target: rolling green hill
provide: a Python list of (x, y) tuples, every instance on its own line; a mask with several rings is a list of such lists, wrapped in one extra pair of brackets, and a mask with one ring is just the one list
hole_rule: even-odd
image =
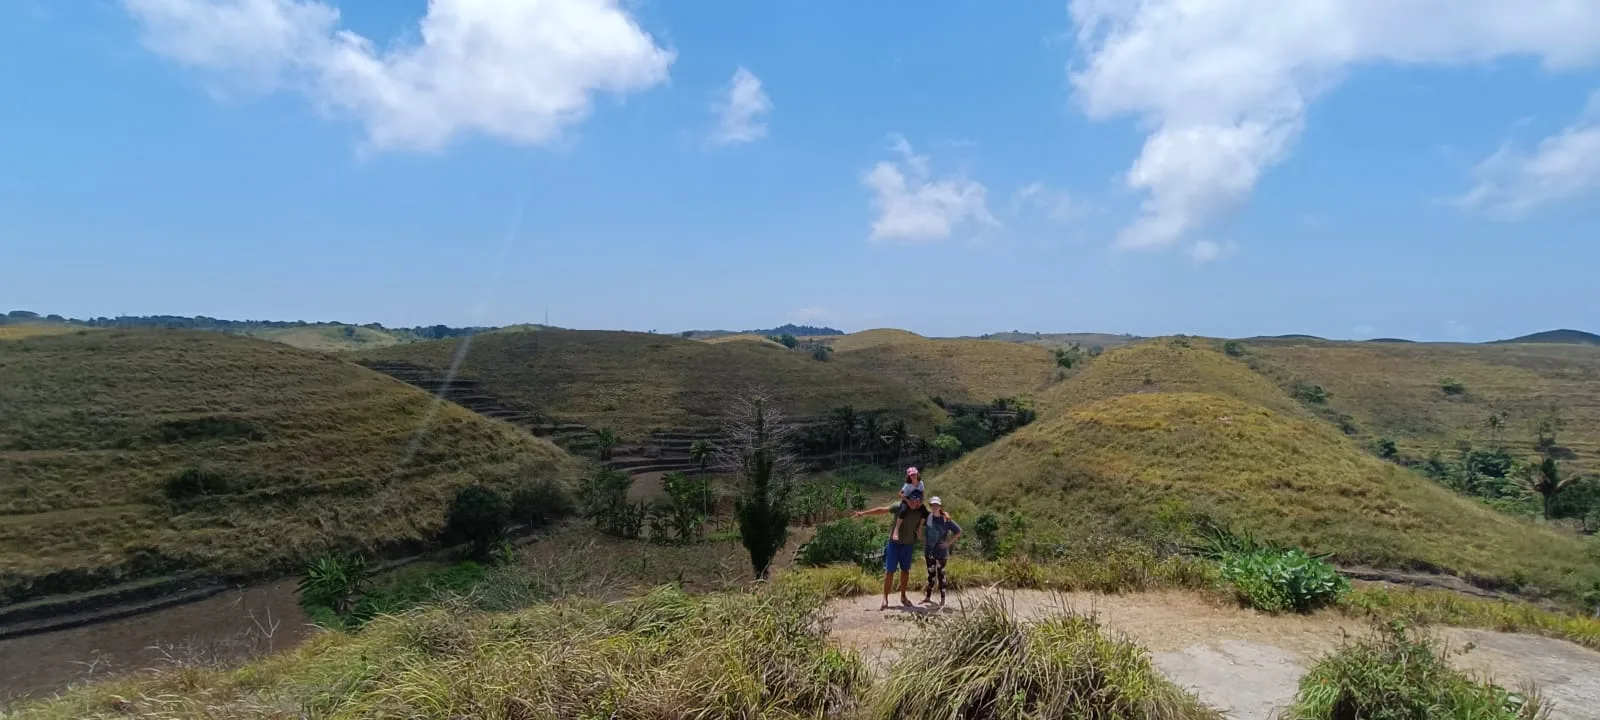
[(1304, 412), (1274, 386), (1202, 341), (1161, 339), (1110, 351), (1052, 391), (1039, 421), (965, 457), (932, 481), (944, 492), (1046, 518), (1078, 532), (1149, 533), (1181, 509), (1196, 510), (1251, 529), (1266, 537), (1333, 554), (1343, 562), (1406, 568), (1437, 569), (1491, 585), (1510, 584), (1514, 578), (1572, 597), (1600, 578), (1600, 557), (1577, 535), (1504, 514), (1456, 494), (1415, 473), (1374, 458), (1332, 424)]
[(965, 339), (932, 339), (900, 330), (873, 330), (830, 339), (835, 350), (831, 361), (841, 366), (889, 378), (921, 393), (960, 403), (985, 403), (1000, 397), (1032, 396), (1049, 384), (1056, 369), (1052, 354), (1040, 347)]
[[(1434, 452), (1455, 455), (1458, 442), (1466, 441), (1480, 447), (1500, 441), (1514, 454), (1532, 456), (1536, 451), (1538, 422), (1555, 416), (1562, 424), (1556, 439), (1573, 471), (1600, 474), (1600, 347), (1566, 344), (1515, 344), (1347, 343), (1282, 340), (1244, 343), (1247, 359), (1285, 388), (1297, 382), (1319, 385), (1327, 391), (1326, 412), (1346, 416), (1351, 427), (1362, 439), (1395, 439), (1402, 453), (1419, 458)], [(1503, 428), (1490, 429), (1489, 416), (1504, 412)], [(1460, 385), (1446, 391), (1446, 380)]]
[(1566, 329), (1550, 330), (1498, 341), (1493, 344), (1505, 344), (1510, 343), (1533, 344), (1543, 343), (1562, 344), (1600, 345), (1600, 335), (1578, 330)]
[[(551, 330), (537, 332), (480, 334), (469, 341), (459, 369), (460, 377), (476, 380), (479, 388), (510, 408), (538, 413), (557, 420), (612, 428), (631, 438), (659, 429), (714, 426), (722, 421), (732, 396), (750, 387), (765, 387), (792, 418), (822, 418), (832, 408), (850, 404), (858, 410), (884, 410), (905, 418), (915, 429), (928, 430), (943, 413), (924, 397), (896, 383), (837, 363), (815, 361), (807, 354), (767, 343), (695, 341), (675, 336), (626, 332)], [(455, 340), (409, 344), (356, 354), (362, 362), (408, 364), (444, 374), (460, 346)]]
[(581, 471), (575, 460), (546, 442), (448, 403), (438, 407), (428, 394), (339, 358), (255, 339), (210, 332), (161, 330), (99, 330), (0, 342), (0, 599), (93, 587), (141, 576), (188, 570), (225, 574), (250, 574), (285, 567), (331, 544), (368, 547), (426, 540), (441, 527), (446, 504), (457, 487), (476, 481), (503, 488), (538, 478), (569, 479)]

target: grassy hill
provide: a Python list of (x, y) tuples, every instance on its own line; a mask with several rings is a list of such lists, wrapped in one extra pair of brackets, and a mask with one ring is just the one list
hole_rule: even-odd
[[(344, 360), (260, 340), (209, 332), (158, 330), (101, 330), (0, 342), (0, 601), (26, 594), (81, 589), (139, 576), (191, 569), (241, 575), (279, 568), (333, 543), (367, 546), (426, 539), (442, 525), (445, 505), (457, 487), (476, 481), (504, 488), (536, 478), (568, 479), (580, 471), (575, 461), (548, 443), (450, 404), (441, 406), (418, 436), (435, 402), (418, 390)], [(174, 493), (187, 472), (190, 491)]]
[(932, 339), (901, 330), (872, 330), (831, 339), (833, 363), (867, 373), (874, 373), (901, 383), (917, 392), (961, 403), (984, 403), (999, 397), (1031, 396), (1051, 382), (1055, 369), (1054, 357), (1043, 348), (978, 340)]
[[(539, 332), (483, 334), (472, 338), (459, 370), (461, 377), (477, 380), (481, 389), (509, 407), (599, 427), (611, 427), (632, 438), (656, 429), (709, 426), (721, 422), (733, 394), (753, 386), (765, 386), (792, 417), (801, 418), (821, 417), (834, 407), (852, 405), (858, 410), (886, 410), (906, 418), (915, 428), (930, 429), (943, 412), (926, 399), (900, 385), (837, 363), (813, 361), (808, 354), (758, 342), (704, 342), (666, 335), (607, 331), (544, 330)], [(454, 340), (413, 344), (357, 353), (363, 362), (412, 364), (443, 373), (450, 365), (459, 345)]]
[(1495, 341), (1497, 343), (1545, 343), (1568, 344), (1600, 345), (1600, 335), (1582, 331), (1569, 329), (1560, 329), (1535, 333), (1505, 340)]
[(1076, 344), (1087, 350), (1092, 347), (1097, 346), (1108, 349), (1136, 342), (1142, 338), (1126, 334), (1094, 333), (1041, 333), (1003, 332), (985, 335), (977, 339), (1006, 342), (1038, 346), (1050, 349), (1066, 347)]
[(702, 341), (714, 344), (732, 342), (749, 342), (774, 347), (787, 349), (781, 344), (765, 336), (753, 334), (731, 334), (707, 338)]
[[(1557, 444), (1568, 450), (1571, 469), (1586, 473), (1600, 472), (1600, 348), (1565, 344), (1519, 344), (1345, 343), (1302, 341), (1246, 342), (1247, 358), (1286, 388), (1295, 381), (1319, 385), (1327, 391), (1326, 412), (1344, 415), (1363, 439), (1393, 438), (1403, 453), (1422, 458), (1435, 451), (1453, 456), (1458, 441), (1469, 441), (1480, 447), (1495, 441), (1495, 434), (1516, 455), (1531, 455), (1536, 452), (1536, 424), (1554, 413), (1565, 426), (1557, 433)], [(1491, 432), (1487, 419), (1494, 413), (1505, 413), (1504, 430)], [(1446, 380), (1460, 384), (1447, 392)]]
[(390, 346), (415, 340), (392, 331), (349, 325), (323, 325), (291, 328), (269, 328), (250, 333), (254, 337), (277, 342), (304, 349), (322, 351), (343, 351)]
[(1039, 421), (965, 457), (932, 481), (952, 494), (1048, 518), (1076, 532), (1149, 533), (1190, 509), (1245, 526), (1264, 536), (1333, 554), (1344, 562), (1408, 568), (1438, 569), (1493, 585), (1521, 580), (1571, 596), (1600, 578), (1600, 560), (1579, 536), (1500, 513), (1456, 494), (1418, 475), (1370, 456), (1334, 426), (1296, 408), (1294, 401), (1204, 341), (1156, 340), (1108, 352), (1050, 393), (1052, 401)]
[(67, 334), (82, 331), (82, 328), (61, 324), (49, 323), (27, 323), (25, 324), (12, 324), (0, 325), (0, 340), (17, 340), (30, 337)]

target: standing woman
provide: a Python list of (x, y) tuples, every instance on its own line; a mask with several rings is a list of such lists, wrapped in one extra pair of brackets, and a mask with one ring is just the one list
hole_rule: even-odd
[(962, 529), (943, 509), (941, 497), (933, 496), (928, 503), (929, 512), (924, 537), (925, 562), (928, 574), (923, 604), (930, 603), (933, 589), (937, 581), (940, 598), (940, 606), (944, 605), (947, 586), (945, 567), (949, 557), (950, 549), (962, 533)]

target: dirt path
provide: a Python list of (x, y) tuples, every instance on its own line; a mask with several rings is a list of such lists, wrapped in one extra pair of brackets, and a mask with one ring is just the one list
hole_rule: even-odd
[[(1002, 596), (1020, 617), (1035, 619), (1068, 611), (1096, 614), (1106, 628), (1127, 635), (1149, 650), (1154, 663), (1175, 682), (1195, 692), (1201, 699), (1239, 720), (1270, 720), (1276, 711), (1291, 703), (1299, 678), (1318, 656), (1337, 647), (1345, 634), (1360, 635), (1367, 631), (1366, 624), (1329, 612), (1308, 616), (1269, 616), (1231, 606), (1218, 605), (1190, 593), (1164, 592), (1112, 596), (1077, 593), (1066, 594), (1035, 591), (1004, 591)], [(1538, 637), (1439, 627), (1438, 634), (1454, 648), (1476, 646), (1470, 653), (1452, 658), (1459, 667), (1491, 676), (1498, 684), (1513, 688), (1530, 681), (1537, 684), (1552, 707), (1551, 720), (1600, 720), (1600, 653), (1561, 641)], [(830, 603), (834, 639), (859, 651), (880, 671), (900, 655), (897, 645), (914, 634), (913, 613), (952, 613), (976, 599), (977, 592), (951, 595), (945, 610), (931, 609), (878, 611), (880, 599), (875, 596), (838, 600)]]

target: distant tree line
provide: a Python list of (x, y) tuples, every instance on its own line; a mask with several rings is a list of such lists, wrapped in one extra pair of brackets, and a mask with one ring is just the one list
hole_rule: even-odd
[(203, 316), (184, 316), (162, 315), (101, 317), (81, 319), (69, 318), (54, 314), (45, 315), (23, 310), (12, 310), (0, 316), (0, 324), (49, 322), (96, 328), (155, 328), (185, 329), (247, 334), (258, 330), (312, 327), (347, 327), (347, 335), (354, 334), (348, 328), (358, 327), (399, 334), (408, 334), (420, 339), (440, 339), (462, 336), (495, 329), (491, 327), (455, 327), (440, 325), (388, 328), (378, 322), (359, 325), (336, 322), (282, 321), (264, 320), (229, 320)]

